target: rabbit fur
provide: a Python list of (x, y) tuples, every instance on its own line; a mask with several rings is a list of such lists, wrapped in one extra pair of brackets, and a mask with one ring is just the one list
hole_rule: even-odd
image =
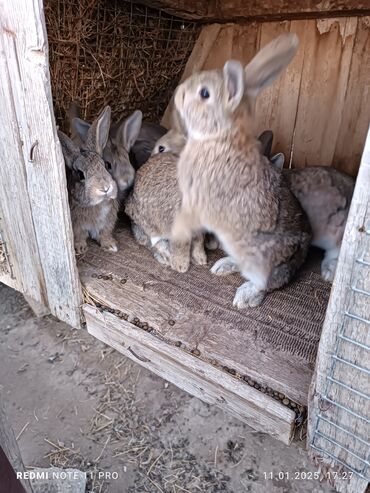
[(284, 157), (282, 153), (270, 157), (272, 147), (273, 135), (272, 131), (265, 131), (262, 136), (264, 150), (272, 165), (276, 168), (283, 171), (286, 180), (291, 191), (295, 196), (308, 217), (312, 231), (312, 245), (321, 248), (325, 252), (321, 267), (321, 274), (324, 280), (333, 282), (342, 240), (354, 189), (355, 181), (352, 177), (329, 166), (310, 166), (300, 169), (283, 169)]
[[(129, 153), (139, 135), (142, 122), (142, 115), (141, 111), (135, 111), (132, 115), (115, 125), (111, 125), (106, 146), (104, 147), (103, 158), (107, 169), (117, 183), (119, 194), (121, 201), (127, 194), (128, 189), (132, 186), (134, 179), (135, 171), (130, 161)], [(72, 103), (68, 114), (70, 122), (71, 132), (71, 138), (77, 145), (81, 145), (86, 140), (88, 131), (91, 125), (77, 116), (80, 112), (77, 103)]]
[(154, 155), (137, 171), (134, 186), (126, 201), (125, 211), (132, 221), (132, 231), (137, 241), (153, 251), (154, 257), (160, 262), (182, 272), (188, 270), (191, 258), (196, 264), (205, 264), (207, 260), (203, 244), (203, 235), (199, 234), (185, 242), (173, 243), (169, 241), (173, 219), (180, 207), (181, 197), (177, 181), (177, 164), (178, 158), (170, 152)]
[(137, 139), (130, 151), (130, 156), (131, 162), (135, 170), (139, 169), (149, 158), (152, 154), (153, 149), (159, 139), (167, 133), (167, 129), (158, 124), (153, 123), (149, 122), (143, 122)]
[(99, 242), (102, 248), (115, 252), (119, 249), (113, 236), (113, 232), (117, 217), (118, 210), (117, 189), (116, 183), (106, 169), (102, 157), (109, 131), (110, 119), (110, 108), (106, 107), (101, 114), (90, 127), (87, 133), (86, 140), (81, 148), (74, 143), (70, 138), (60, 131), (58, 133), (66, 166), (70, 171), (67, 176), (70, 209), (74, 236), (75, 249), (77, 254), (83, 254), (87, 249), (87, 240), (89, 236)]
[(267, 292), (280, 288), (289, 282), (306, 257), (311, 236), (308, 222), (295, 197), (291, 194), (282, 174), (273, 168), (261, 152), (261, 146), (254, 136), (253, 113), (255, 98), (261, 90), (274, 80), (293, 58), (298, 46), (297, 35), (285, 34), (277, 38), (259, 52), (245, 69), (236, 61), (228, 61), (222, 70), (205, 71), (191, 76), (176, 89), (175, 104), (187, 129), (188, 139), (178, 161), (178, 180), (182, 198), (181, 207), (174, 220), (171, 242), (185, 242), (191, 240), (192, 235), (204, 229), (213, 232), (247, 281), (238, 288), (233, 302), (238, 308), (253, 307), (261, 304)]
[(174, 129), (171, 129), (158, 140), (155, 144), (153, 149), (152, 154), (153, 155), (160, 153), (169, 152), (179, 156), (186, 143), (186, 136), (182, 133)]

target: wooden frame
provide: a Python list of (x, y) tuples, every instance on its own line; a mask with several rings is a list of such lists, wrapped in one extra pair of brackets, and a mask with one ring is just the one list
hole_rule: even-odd
[(6, 245), (12, 272), (0, 277), (1, 281), (21, 291), (39, 305), (49, 309), (51, 313), (75, 327), (80, 325), (81, 292), (75, 259), (72, 230), (69, 212), (64, 161), (57, 135), (52, 104), (47, 52), (47, 40), (42, 3), (36, 0), (21, 0), (16, 2), (6, 2), (1, 15), (0, 100), (2, 110), (0, 114), (1, 141), (0, 192), (0, 228), (1, 236)]
[[(331, 478), (337, 489), (349, 493), (361, 493), (367, 491), (368, 481), (354, 474), (349, 482), (341, 477), (342, 464), (334, 462), (327, 452), (333, 457), (338, 457), (342, 463), (349, 464), (355, 471), (364, 465), (355, 456), (366, 459), (369, 451), (365, 444), (370, 435), (370, 424), (356, 417), (357, 414), (370, 420), (370, 379), (368, 373), (359, 371), (356, 366), (369, 368), (370, 350), (370, 333), (368, 329), (370, 318), (370, 186), (370, 127), (369, 130), (344, 236), (338, 264), (319, 347), (315, 373), (312, 380), (309, 405), (308, 446), (312, 457), (319, 458), (322, 469), (340, 471), (337, 478), (333, 473)], [(337, 360), (338, 355), (351, 364), (344, 364)], [(317, 447), (323, 449), (322, 454)], [(362, 264), (363, 259), (368, 264)]]

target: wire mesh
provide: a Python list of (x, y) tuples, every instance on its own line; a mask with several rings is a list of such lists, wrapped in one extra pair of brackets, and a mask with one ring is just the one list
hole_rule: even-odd
[(82, 108), (82, 117), (91, 121), (105, 105), (111, 104), (113, 117), (117, 120), (137, 109), (143, 110), (144, 118), (157, 122), (162, 115), (181, 76), (198, 34), (198, 28), (195, 23), (184, 21), (126, 0), (45, 0), (45, 16), (48, 34), (50, 71), (55, 112), (58, 124), (65, 130), (65, 117), (71, 101), (75, 100), (79, 102)]
[[(370, 320), (365, 316), (353, 312), (357, 297), (364, 296), (370, 300), (370, 291), (359, 286), (356, 278), (369, 279), (370, 275), (369, 269), (370, 263), (366, 258), (366, 253), (370, 251), (370, 230), (365, 230), (366, 242), (365, 249), (356, 260), (355, 264), (359, 270), (368, 269), (359, 276), (359, 271), (355, 269), (353, 275), (353, 281), (348, 299), (348, 308), (343, 314), (343, 322), (339, 333), (337, 337), (334, 352), (330, 355), (331, 361), (330, 370), (326, 378), (326, 386), (324, 394), (321, 399), (321, 404), (311, 444), (312, 448), (361, 478), (370, 481), (370, 420), (369, 416), (370, 404), (370, 395), (365, 389), (369, 387), (370, 368), (368, 366), (370, 359), (370, 347), (366, 342)], [(338, 364), (348, 368), (348, 372), (340, 372), (342, 378), (338, 377)], [(353, 338), (353, 323), (362, 328)], [(358, 399), (361, 405), (353, 409), (353, 398)], [(351, 449), (350, 443), (355, 444), (356, 450)], [(344, 374), (349, 381), (343, 381)], [(356, 352), (350, 350), (355, 346)], [(334, 392), (339, 388), (342, 392)], [(345, 396), (342, 400), (338, 396)], [(346, 427), (344, 423), (351, 423)]]

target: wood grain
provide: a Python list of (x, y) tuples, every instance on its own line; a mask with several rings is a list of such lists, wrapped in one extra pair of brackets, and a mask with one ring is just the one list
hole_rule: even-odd
[(250, 20), (276, 20), (325, 16), (326, 17), (351, 14), (353, 15), (368, 15), (370, 12), (370, 4), (369, 0), (358, 1), (352, 0), (332, 0), (329, 2), (319, 2), (316, 0), (302, 0), (298, 1), (284, 0), (254, 0), (250, 1), (240, 0), (186, 0), (139, 0), (139, 2), (150, 7), (161, 9), (175, 16), (193, 20), (213, 21)]
[(84, 304), (83, 308), (89, 333), (131, 359), (193, 395), (210, 404), (216, 405), (245, 422), (256, 430), (268, 433), (287, 444), (291, 442), (294, 426), (295, 413), (275, 400), (209, 364), (204, 362), (189, 354), (156, 338), (131, 324), (107, 312), (101, 313), (95, 308)]
[(1, 181), (0, 192), (1, 209), (9, 250), (14, 266), (14, 273), (21, 291), (39, 303), (50, 308), (51, 313), (73, 326), (80, 326), (79, 311), (81, 296), (73, 246), (73, 237), (69, 212), (64, 163), (55, 125), (48, 67), (47, 42), (42, 3), (36, 0), (24, 0), (17, 2), (8, 2), (3, 6), (1, 21), (2, 29), (1, 46), (2, 50), (0, 75), (2, 151)]
[[(370, 108), (368, 101), (370, 94), (370, 17), (346, 17), (340, 18), (284, 21), (278, 22), (216, 25), (204, 27), (186, 67), (183, 78), (198, 70), (221, 68), (228, 58), (234, 58), (246, 65), (259, 49), (281, 33), (288, 31), (297, 33), (300, 40), (300, 46), (296, 56), (288, 68), (257, 100), (255, 130), (257, 134), (268, 128), (274, 131), (274, 150), (285, 154), (287, 163), (294, 167), (303, 167), (307, 165), (324, 165), (333, 166), (354, 176), (357, 174), (370, 116)], [(207, 43), (207, 33), (212, 33), (211, 42)]]
[[(14, 471), (23, 472), (25, 469), (17, 442), (12, 428), (6, 413), (3, 397), (3, 393), (0, 387), (0, 447), (5, 455)], [(14, 482), (14, 476), (8, 468), (6, 468), (7, 477), (0, 476), (0, 489), (5, 493), (20, 493), (24, 491), (28, 493), (33, 493), (33, 489), (31, 484), (28, 480), (24, 479)], [(5, 469), (5, 465), (0, 456), (1, 465), (1, 469)], [(24, 489), (20, 488), (17, 488), (16, 483), (18, 483), (20, 481)], [(9, 486), (15, 488), (10, 490)], [(6, 484), (9, 488), (5, 489), (1, 488), (6, 488)]]
[[(369, 325), (345, 315), (345, 311), (370, 321), (370, 310), (369, 295), (353, 292), (353, 287), (370, 293), (370, 267), (359, 263), (358, 258), (370, 263), (370, 129), (367, 140), (347, 222), (334, 283), (321, 337), (315, 371), (310, 392), (308, 442), (311, 456), (317, 458), (324, 455), (320, 462), (323, 467), (330, 467), (334, 464), (327, 456), (314, 449), (312, 445), (323, 449), (358, 471), (366, 471), (365, 464), (356, 457), (368, 458), (368, 442), (370, 434), (370, 376), (349, 365), (333, 361), (331, 355), (335, 354), (348, 361), (369, 369), (370, 349), (365, 349), (340, 339), (340, 333), (370, 348), (370, 336)], [(338, 491), (349, 493), (364, 493), (369, 482), (355, 475), (350, 481), (339, 480), (334, 483)], [(357, 439), (317, 417), (322, 416), (354, 434)], [(353, 391), (329, 380), (328, 375), (367, 396), (368, 399)], [(315, 432), (316, 430), (340, 443), (345, 447), (335, 445)], [(346, 411), (339, 407), (327, 403), (326, 396), (338, 404), (347, 408), (352, 412)], [(353, 413), (363, 416), (367, 422), (356, 417)]]

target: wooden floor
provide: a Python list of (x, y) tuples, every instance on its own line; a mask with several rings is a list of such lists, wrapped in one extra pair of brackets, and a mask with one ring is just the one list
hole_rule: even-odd
[[(235, 289), (243, 282), (238, 275), (219, 278), (212, 275), (207, 267), (192, 266), (188, 273), (182, 274), (177, 273), (155, 261), (149, 251), (135, 242), (128, 228), (121, 228), (116, 235), (119, 242), (119, 252), (115, 254), (104, 251), (92, 242), (88, 252), (79, 262), (81, 280), (88, 293), (104, 305), (127, 315), (128, 319), (144, 329), (149, 329), (163, 341), (192, 353), (196, 357), (215, 365), (230, 373), (252, 380), (260, 385), (277, 391), (298, 404), (306, 405), (309, 385), (314, 367), (315, 358), (331, 286), (322, 280), (318, 272), (318, 262), (311, 259), (293, 283), (284, 289), (268, 295), (261, 307), (239, 311), (231, 307)], [(219, 256), (213, 252), (210, 256), (209, 267)]]

